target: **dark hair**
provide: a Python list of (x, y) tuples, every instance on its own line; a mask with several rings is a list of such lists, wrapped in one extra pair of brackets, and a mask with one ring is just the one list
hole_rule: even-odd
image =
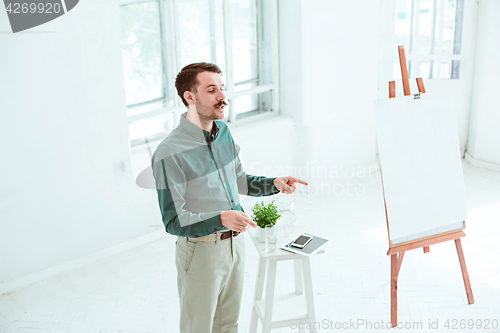
[(197, 75), (202, 72), (206, 71), (221, 74), (221, 71), (217, 65), (211, 63), (201, 62), (187, 65), (180, 71), (176, 78), (175, 84), (178, 94), (185, 106), (189, 106), (187, 102), (183, 96), (185, 91), (190, 91), (196, 93), (196, 87), (199, 83), (197, 79)]

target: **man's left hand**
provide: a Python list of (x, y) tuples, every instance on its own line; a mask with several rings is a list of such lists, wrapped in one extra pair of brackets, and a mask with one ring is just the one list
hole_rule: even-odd
[(304, 185), (308, 185), (308, 183), (295, 177), (291, 176), (286, 176), (284, 177), (279, 177), (275, 178), (274, 183), (276, 189), (282, 193), (290, 194), (294, 192), (295, 191), (296, 187), (295, 183), (299, 183)]

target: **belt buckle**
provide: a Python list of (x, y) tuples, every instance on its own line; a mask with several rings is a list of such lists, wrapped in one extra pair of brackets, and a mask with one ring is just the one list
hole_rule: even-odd
[(222, 240), (221, 241), (226, 239), (231, 238), (233, 237), (234, 233), (232, 230), (227, 230), (220, 232), (220, 237), (219, 235), (218, 240)]

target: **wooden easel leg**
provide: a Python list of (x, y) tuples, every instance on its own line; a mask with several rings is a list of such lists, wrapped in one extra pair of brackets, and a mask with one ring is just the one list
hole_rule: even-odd
[(392, 256), (391, 254), (391, 322), (393, 328), (397, 325), (397, 288), (398, 266), (398, 256), (397, 254), (393, 254)]
[(397, 267), (396, 278), (399, 274), (399, 273), (401, 266), (404, 255), (405, 252), (400, 252), (397, 257), (398, 261), (397, 259)]
[(426, 253), (428, 253), (430, 250), (429, 246), (424, 246), (423, 248), (423, 252)]
[(459, 259), (463, 278), (465, 286), (467, 296), (469, 305), (470, 304), (474, 304), (474, 300), (472, 291), (468, 274), (462, 249), (461, 242), (460, 238), (456, 239), (455, 238), (455, 242)]

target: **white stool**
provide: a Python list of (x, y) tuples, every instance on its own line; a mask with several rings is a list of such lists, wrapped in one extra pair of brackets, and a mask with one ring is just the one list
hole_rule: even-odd
[[(268, 333), (275, 328), (289, 327), (292, 325), (299, 325), (299, 332), (305, 332), (304, 324), (311, 323), (309, 331), (312, 333), (318, 332), (314, 326), (315, 318), (315, 312), (310, 264), (309, 257), (293, 253), (279, 249), (273, 252), (266, 252), (264, 243), (260, 243), (256, 236), (255, 230), (251, 230), (250, 235), (260, 255), (251, 317), (249, 333), (256, 333), (259, 318), (262, 324), (264, 333)], [(302, 316), (274, 322), (272, 322), (276, 276), (277, 261), (294, 260), (295, 292), (298, 295), (305, 294), (307, 309), (307, 313)], [(287, 238), (278, 238), (278, 245), (281, 246), (294, 238), (292, 236)], [(266, 298), (262, 301), (265, 280), (267, 280), (266, 285)], [(300, 234), (300, 232), (296, 232), (295, 234)]]

